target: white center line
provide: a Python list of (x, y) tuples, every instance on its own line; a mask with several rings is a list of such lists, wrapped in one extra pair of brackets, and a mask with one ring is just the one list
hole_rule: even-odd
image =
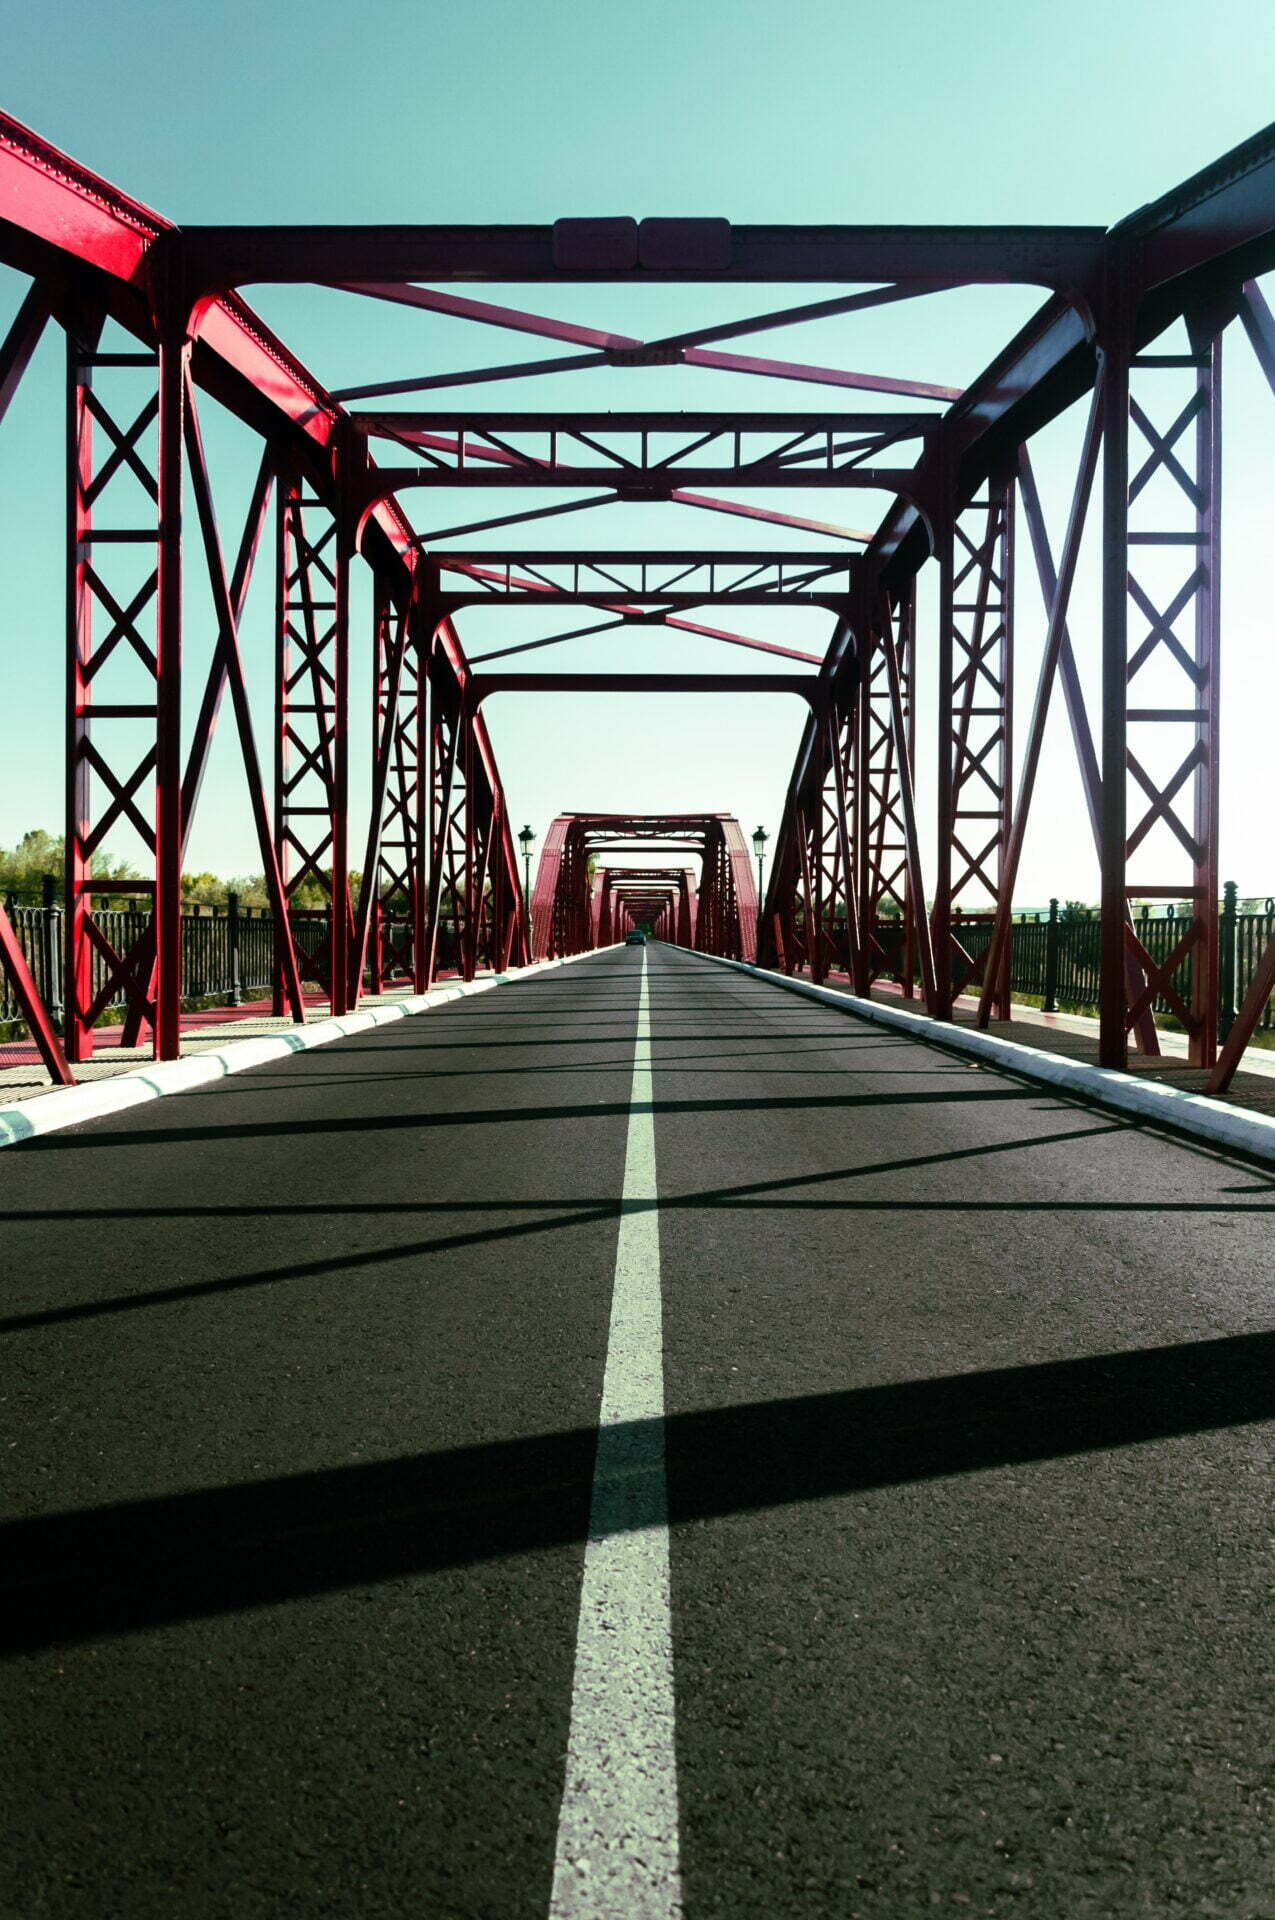
[(560, 1811), (550, 1920), (675, 1920), (682, 1912), (679, 1851), (664, 1414), (662, 1315), (647, 953), (643, 952), (622, 1203), (588, 1540), (585, 1554), (564, 1794)]

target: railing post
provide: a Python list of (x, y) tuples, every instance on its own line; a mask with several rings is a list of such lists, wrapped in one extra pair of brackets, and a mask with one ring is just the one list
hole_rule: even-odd
[(1059, 950), (1058, 937), (1058, 898), (1050, 898), (1046, 942), (1043, 1012), (1058, 1012), (1058, 966)]
[(62, 1001), (56, 965), (58, 945), (55, 933), (57, 879), (52, 873), (42, 875), (42, 908), (40, 926), (40, 991), (51, 1019), (60, 1031), (63, 1015)]
[(1226, 882), (1219, 926), (1218, 981), (1218, 1037), (1223, 1044), (1228, 1039), (1237, 1015), (1236, 996), (1238, 915), (1238, 888), (1235, 882)]
[(228, 992), (226, 1006), (238, 1006), (243, 1004), (242, 981), (240, 962), (240, 905), (238, 892), (228, 889), (227, 898)]

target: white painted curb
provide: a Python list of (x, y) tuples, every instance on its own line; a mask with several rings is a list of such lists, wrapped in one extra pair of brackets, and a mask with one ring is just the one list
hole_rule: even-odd
[(1259, 1160), (1275, 1163), (1275, 1118), (1245, 1111), (1159, 1083), (1138, 1080), (1114, 1070), (1086, 1065), (1053, 1053), (874, 1002), (746, 963), (700, 954), (695, 957), (710, 960), (947, 1050), (983, 1061), (1020, 1076), (1220, 1148), (1236, 1150)]
[(173, 1061), (150, 1064), (112, 1077), (50, 1092), (28, 1102), (0, 1109), (0, 1148), (125, 1110), (171, 1094), (186, 1092), (277, 1059), (315, 1048), (405, 1017), (425, 1013), (461, 998), (524, 979), (589, 956), (582, 954), (531, 964), (523, 968), (469, 982), (449, 982), (424, 994), (409, 996), (400, 1001), (276, 1033), (228, 1042), (225, 1046)]

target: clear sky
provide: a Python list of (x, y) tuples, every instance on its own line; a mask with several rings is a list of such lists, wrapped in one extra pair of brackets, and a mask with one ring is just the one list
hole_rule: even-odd
[[(6, 109), (168, 217), (180, 222), (547, 221), (569, 213), (720, 214), (737, 221), (1112, 223), (1260, 128), (1275, 103), (1275, 12), (1266, 0), (1221, 0), (1205, 16), (1186, 0), (867, 6), (836, 0), (439, 4), (439, 0), (182, 5), (45, 5), (38, 13), (4, 0)], [(540, 830), (562, 809), (720, 808), (775, 829), (802, 719), (794, 700), (756, 696), (706, 701), (565, 697), (495, 700), (487, 713), (512, 812)], [(61, 353), (48, 339), (0, 433), (0, 844), (61, 816), (62, 567)], [(1275, 696), (1268, 589), (1274, 404), (1237, 332), (1227, 343), (1223, 868), (1247, 892), (1275, 892), (1267, 743)], [(248, 295), (331, 386), (537, 354), (539, 343), (313, 290), (260, 288)], [(1038, 302), (1026, 289), (982, 289), (773, 334), (757, 350), (961, 385)], [(642, 369), (510, 383), (498, 395), (510, 407), (761, 407), (818, 405), (822, 391), (683, 369)], [(487, 297), (638, 335), (778, 304), (743, 288), (484, 289)], [(1096, 894), (1096, 873), (1062, 725), (1052, 730), (1019, 889), (1020, 902)], [(623, 507), (509, 532), (510, 544), (743, 545), (744, 528), (685, 509)], [(187, 864), (240, 873), (259, 865), (233, 753), (219, 739)], [(645, 633), (575, 642), (536, 656), (533, 664), (677, 670), (738, 667), (746, 656), (701, 642)], [(208, 407), (205, 421), (227, 543), (256, 464), (250, 435)], [(1037, 468), (1058, 543), (1080, 430), (1070, 417), (1041, 437)], [(558, 496), (439, 494), (409, 502), (418, 527), (445, 526)], [(243, 630), (263, 744), (268, 738), (269, 581), (262, 569)], [(583, 623), (485, 611), (460, 622), (471, 652)], [(767, 613), (717, 622), (821, 652), (828, 633), (815, 615)], [(1093, 540), (1077, 585), (1073, 634), (1090, 685), (1098, 646)], [(929, 814), (934, 631), (931, 607), (920, 645), (921, 811)], [(1025, 728), (1042, 624), (1033, 581), (1023, 578), (1019, 726)], [(883, 503), (874, 496), (793, 494), (792, 510), (870, 526)], [(190, 701), (212, 636), (205, 598), (188, 602)], [(356, 629), (356, 742), (367, 739), (367, 619)], [(24, 283), (0, 269), (0, 326), (6, 325)]]

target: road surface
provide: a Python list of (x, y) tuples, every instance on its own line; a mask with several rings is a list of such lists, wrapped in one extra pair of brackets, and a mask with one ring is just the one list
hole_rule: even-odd
[(553, 1914), (909, 1918), (926, 1912), (1078, 1920), (1174, 1915), (1273, 1916), (1269, 1530), (1274, 1182), (1232, 1160), (1155, 1136), (674, 949), (616, 949), (383, 1030), (0, 1154), (3, 1248), (4, 1844), (0, 1912), (26, 1920), (234, 1915), (235, 1920), (511, 1920)]

